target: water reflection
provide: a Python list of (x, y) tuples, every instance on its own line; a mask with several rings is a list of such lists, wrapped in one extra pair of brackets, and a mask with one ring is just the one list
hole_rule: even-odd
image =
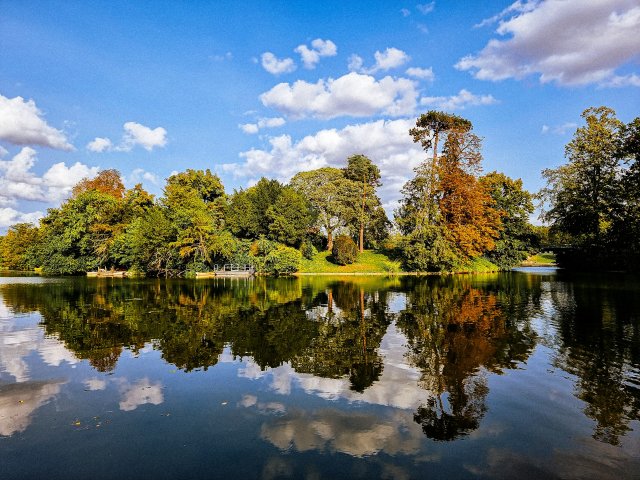
[[(237, 407), (263, 417), (260, 437), (281, 450), (341, 452), (360, 459), (383, 451), (390, 455), (416, 455), (426, 437), (436, 441), (453, 441), (478, 430), (493, 407), (489, 399), (492, 377), (524, 368), (539, 344), (552, 351), (553, 366), (575, 376), (576, 397), (584, 404), (584, 414), (595, 421), (594, 439), (616, 446), (640, 417), (640, 341), (637, 322), (640, 303), (637, 284), (622, 288), (596, 288), (592, 281), (524, 274), (390, 279), (335, 280), (330, 278), (181, 281), (76, 279), (58, 282), (1, 285), (0, 354), (0, 380), (11, 378), (11, 384), (0, 384), (1, 436), (25, 431), (33, 412), (60, 394), (62, 381), (37, 382), (31, 370), (34, 352), (46, 366), (89, 364), (93, 373), (80, 381), (87, 392), (117, 392), (119, 410), (126, 412), (165, 403), (165, 381), (144, 374), (129, 378), (118, 376), (117, 366), (125, 351), (133, 357), (151, 349), (182, 372), (204, 371), (231, 362), (238, 365), (237, 378), (264, 382), (271, 393), (283, 397), (283, 401), (263, 400), (254, 392), (244, 394)], [(342, 408), (288, 407), (284, 397), (298, 392), (341, 405), (366, 405), (377, 411), (351, 412)], [(15, 405), (25, 395), (30, 403)]]

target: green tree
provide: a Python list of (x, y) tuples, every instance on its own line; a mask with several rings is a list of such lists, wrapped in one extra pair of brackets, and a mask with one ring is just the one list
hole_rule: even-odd
[(206, 171), (189, 169), (184, 172), (173, 175), (168, 178), (161, 204), (166, 207), (172, 224), (177, 232), (177, 238), (172, 244), (189, 269), (197, 270), (202, 269), (207, 269), (219, 252), (220, 245), (217, 239), (224, 226), (224, 215), (226, 207), (226, 198), (223, 185), (218, 176), (211, 173), (208, 169)]
[(598, 242), (609, 229), (612, 219), (612, 213), (616, 210), (620, 195), (618, 179), (621, 172), (617, 153), (619, 148), (622, 123), (617, 119), (613, 110), (606, 107), (590, 107), (581, 114), (587, 125), (577, 128), (572, 140), (565, 148), (565, 155), (569, 162), (554, 169), (545, 169), (542, 173), (547, 182), (546, 186), (541, 192), (541, 197), (548, 206), (542, 218), (551, 224), (552, 228), (574, 235), (580, 243), (587, 244)]
[(0, 238), (0, 265), (4, 268), (15, 270), (25, 270), (29, 268), (28, 248), (37, 242), (39, 237), (39, 229), (32, 224), (28, 223), (19, 223), (10, 227), (6, 235)]
[(304, 196), (289, 187), (284, 187), (274, 203), (267, 208), (266, 216), (270, 221), (268, 228), (269, 232), (268, 238), (290, 246), (299, 247), (305, 237), (308, 230), (315, 220), (313, 212), (309, 203)]
[(364, 235), (366, 226), (370, 223), (376, 210), (380, 205), (380, 201), (375, 192), (375, 188), (381, 186), (380, 175), (379, 168), (366, 156), (360, 154), (350, 156), (347, 160), (347, 167), (343, 170), (345, 178), (359, 184), (361, 193), (361, 208), (357, 209), (356, 221), (359, 229), (358, 244), (360, 253), (364, 252)]
[(325, 167), (316, 170), (298, 173), (291, 179), (290, 186), (306, 197), (317, 213), (317, 226), (325, 230), (327, 237), (327, 250), (331, 251), (333, 247), (333, 234), (338, 228), (346, 226), (353, 217), (358, 204), (353, 201), (360, 196), (356, 184), (345, 177), (343, 171), (330, 167)]
[(502, 269), (507, 269), (517, 265), (526, 259), (531, 252), (533, 243), (536, 235), (529, 221), (529, 216), (534, 209), (531, 193), (523, 189), (523, 184), (521, 179), (514, 180), (503, 174), (494, 171), (481, 177), (480, 181), (492, 199), (494, 209), (498, 211), (502, 219), (501, 226), (495, 249), (487, 253), (487, 257)]
[(232, 195), (227, 212), (227, 219), (230, 229), (234, 234), (244, 238), (255, 239), (261, 236), (268, 236), (270, 232), (270, 226), (272, 219), (267, 213), (270, 208), (275, 204), (282, 193), (284, 188), (282, 184), (276, 180), (270, 180), (263, 177), (259, 180), (257, 184), (245, 190), (240, 190)]

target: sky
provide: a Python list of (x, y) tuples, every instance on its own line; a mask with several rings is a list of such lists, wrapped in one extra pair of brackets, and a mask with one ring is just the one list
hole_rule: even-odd
[(36, 222), (49, 208), (59, 206), (77, 182), (104, 169), (119, 169), (128, 188), (138, 183), (159, 197), (166, 178), (179, 170), (207, 168), (220, 176), (228, 193), (252, 185), (262, 176), (286, 182), (297, 172), (326, 166), (343, 167), (351, 154), (365, 154), (380, 167), (383, 185), (378, 191), (390, 216), (400, 197), (402, 185), (413, 176), (413, 169), (429, 155), (407, 133), (421, 113), (438, 109), (468, 118), (483, 141), (483, 172), (498, 171), (522, 180), (526, 189), (534, 193), (544, 186), (540, 171), (565, 163), (564, 147), (582, 121), (580, 115), (588, 107), (604, 105), (614, 109), (619, 119), (628, 123), (640, 114), (640, 0), (490, 0), (471, 2), (436, 0), (421, 3), (391, 0), (295, 2), (259, 0), (229, 1), (162, 1), (0, 0), (0, 234), (17, 222)]

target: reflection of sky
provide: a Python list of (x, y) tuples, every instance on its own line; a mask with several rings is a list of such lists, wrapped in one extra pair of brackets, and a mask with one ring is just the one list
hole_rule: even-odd
[(31, 416), (33, 412), (53, 399), (60, 391), (60, 387), (63, 382), (59, 380), (51, 380), (39, 382), (29, 381), (7, 385), (0, 387), (0, 435), (9, 436), (15, 433), (24, 431), (28, 427), (31, 422)]
[[(270, 388), (279, 394), (287, 395), (291, 393), (293, 384), (300, 387), (307, 393), (315, 395), (328, 400), (344, 399), (350, 402), (361, 402), (369, 404), (388, 406), (397, 408), (414, 410), (431, 395), (417, 384), (421, 374), (419, 370), (408, 364), (406, 360), (406, 338), (392, 323), (383, 337), (379, 350), (383, 361), (383, 370), (379, 379), (362, 393), (352, 390), (349, 378), (324, 378), (304, 373), (298, 373), (287, 363), (279, 367), (262, 371), (259, 366), (249, 358), (239, 372), (239, 376), (252, 379), (265, 378), (269, 381)], [(223, 355), (221, 359), (229, 359)]]
[(57, 338), (45, 335), (43, 330), (38, 324), (38, 315), (29, 315), (16, 319), (4, 302), (0, 294), (0, 373), (6, 373), (14, 377), (16, 382), (24, 382), (30, 379), (29, 367), (25, 359), (33, 352), (37, 352), (44, 363), (50, 366), (59, 366), (63, 361), (73, 365), (79, 361)]

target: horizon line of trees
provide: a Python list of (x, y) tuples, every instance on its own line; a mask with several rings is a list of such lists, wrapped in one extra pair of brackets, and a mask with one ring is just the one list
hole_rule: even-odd
[[(549, 243), (564, 243), (603, 250), (615, 246), (617, 252), (640, 252), (638, 137), (640, 119), (624, 125), (610, 108), (602, 107), (585, 110), (586, 127), (580, 127), (566, 149), (569, 164), (542, 172), (548, 185), (535, 196), (523, 188), (522, 181), (498, 172), (482, 173), (481, 141), (469, 120), (446, 112), (430, 111), (420, 116), (408, 134), (429, 154), (401, 190), (403, 196), (391, 223), (376, 191), (382, 184), (380, 170), (370, 158), (358, 153), (347, 158), (343, 168), (327, 167), (296, 173), (287, 184), (263, 177), (254, 186), (227, 194), (219, 177), (208, 170), (187, 170), (168, 177), (161, 197), (156, 198), (138, 185), (126, 190), (118, 170), (104, 170), (92, 179), (84, 179), (74, 187), (71, 197), (56, 208), (51, 208), (38, 225), (14, 224), (0, 240), (0, 266), (16, 270), (40, 267), (45, 274), (77, 274), (101, 267), (132, 270), (151, 275), (174, 276), (213, 269), (216, 264), (233, 263), (251, 264), (259, 273), (286, 274), (298, 270), (303, 257), (311, 259), (320, 250), (333, 250), (336, 236), (342, 237), (336, 246), (352, 242), (360, 253), (366, 248), (380, 251), (401, 262), (404, 270), (441, 272), (462, 269), (481, 256), (503, 269), (512, 268)], [(533, 226), (529, 220), (536, 198), (545, 204), (543, 218), (551, 228)]]

